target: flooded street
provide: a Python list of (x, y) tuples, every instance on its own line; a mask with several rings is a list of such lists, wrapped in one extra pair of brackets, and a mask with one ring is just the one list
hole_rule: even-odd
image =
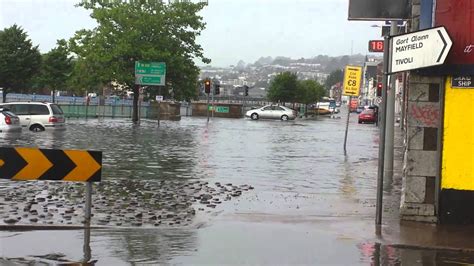
[[(34, 133), (25, 131), (20, 135), (5, 135), (0, 141), (2, 146), (20, 146), (65, 149), (82, 149), (103, 151), (103, 182), (95, 187), (93, 224), (106, 227), (92, 230), (90, 244), (92, 261), (97, 260), (96, 265), (187, 264), (282, 264), (367, 265), (380, 263), (380, 257), (395, 263), (403, 261), (404, 249), (381, 246), (374, 229), (378, 140), (378, 130), (374, 125), (356, 124), (356, 115), (352, 115), (348, 143), (348, 156), (343, 155), (345, 119), (296, 120), (291, 122), (271, 121), (253, 121), (245, 119), (213, 119), (208, 125), (205, 119), (184, 117), (180, 122), (162, 121), (160, 127), (154, 121), (143, 121), (139, 127), (126, 120), (68, 120), (67, 131)], [(0, 231), (0, 256), (18, 262), (53, 254), (70, 261), (78, 261), (84, 258), (84, 230), (29, 231)], [(43, 184), (0, 181), (0, 197), (11, 197), (10, 202), (2, 204), (2, 220), (16, 210), (10, 206), (20, 203), (22, 193), (39, 194), (44, 193)], [(50, 200), (61, 197), (61, 204), (76, 204), (73, 219), (64, 219), (64, 224), (80, 224), (82, 200), (62, 199), (63, 193), (70, 193), (81, 199), (82, 185), (49, 183), (48, 191), (59, 191)], [(400, 187), (399, 180), (386, 180), (385, 190), (388, 201), (396, 205)], [(385, 224), (398, 220), (396, 208), (386, 208)], [(61, 213), (44, 207), (46, 213), (52, 213), (48, 224), (58, 225)], [(415, 263), (421, 255), (436, 258), (436, 254), (416, 252), (407, 257)], [(23, 218), (17, 223), (27, 225), (32, 223)], [(12, 191), (25, 191), (17, 195)]]

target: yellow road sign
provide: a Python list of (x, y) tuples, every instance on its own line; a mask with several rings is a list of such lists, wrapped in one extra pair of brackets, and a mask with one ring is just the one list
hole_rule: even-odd
[(347, 96), (359, 96), (361, 84), (362, 68), (358, 66), (346, 66), (344, 75), (344, 79), (343, 94)]
[(54, 180), (71, 181), (96, 182), (101, 180), (102, 158), (102, 152), (94, 151), (66, 150), (41, 149), (35, 148), (8, 148), (0, 147), (0, 179), (23, 180)]

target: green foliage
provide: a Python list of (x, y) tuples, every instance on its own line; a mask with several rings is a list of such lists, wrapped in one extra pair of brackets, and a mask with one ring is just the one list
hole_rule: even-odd
[(339, 69), (331, 72), (326, 81), (325, 84), (326, 89), (329, 90), (331, 87), (339, 82), (343, 82), (343, 71), (340, 69)]
[(296, 73), (284, 72), (277, 75), (272, 81), (269, 87), (267, 94), (268, 99), (274, 102), (294, 102), (296, 98), (297, 92), (298, 82)]
[(127, 89), (133, 88), (135, 80), (134, 73), (135, 61), (142, 60), (148, 61), (165, 62), (167, 66), (166, 87), (161, 89), (165, 93), (169, 92), (177, 99), (188, 99), (196, 96), (196, 83), (199, 73), (199, 69), (194, 62), (194, 58), (200, 58), (205, 64), (211, 61), (204, 57), (202, 47), (196, 43), (196, 38), (205, 27), (201, 17), (197, 13), (206, 5), (202, 3), (182, 2), (167, 4), (160, 1), (92, 1), (81, 4), (81, 6), (92, 11), (91, 17), (95, 19), (98, 25), (95, 29), (78, 31), (70, 41), (70, 48), (77, 56), (71, 83), (78, 89), (96, 90), (105, 84), (113, 82)]
[(312, 80), (304, 80), (298, 82), (298, 87), (296, 100), (300, 103), (307, 105), (311, 103), (314, 103), (319, 101), (325, 96), (326, 92), (323, 86), (316, 81)]
[(73, 66), (72, 59), (69, 55), (69, 51), (65, 40), (57, 40), (57, 46), (47, 53), (42, 56), (43, 60), (41, 65), (40, 72), (37, 79), (37, 86), (49, 89), (53, 91), (58, 89), (62, 89), (66, 88), (68, 80), (71, 74)]
[(28, 37), (27, 33), (20, 27), (16, 25), (0, 30), (0, 85), (3, 89), (3, 99), (5, 102), (6, 94), (10, 92), (25, 92), (25, 91), (33, 77), (38, 71), (41, 63), (41, 56), (37, 46), (33, 46), (31, 41)]

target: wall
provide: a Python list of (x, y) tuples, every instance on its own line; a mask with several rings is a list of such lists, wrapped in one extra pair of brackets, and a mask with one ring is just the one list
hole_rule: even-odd
[[(241, 118), (242, 116), (242, 104), (231, 104), (221, 103), (217, 103), (214, 105), (216, 108), (216, 112), (214, 112), (214, 117), (233, 118)], [(196, 103), (192, 103), (192, 116), (207, 116), (207, 107), (208, 107), (207, 103), (198, 103), (194, 102)], [(217, 108), (219, 107), (223, 107), (224, 109), (228, 108), (228, 112), (217, 112), (218, 110), (223, 108)], [(212, 116), (211, 110), (208, 115)]]
[[(419, 75), (412, 71), (409, 75), (408, 88), (404, 88), (407, 94), (406, 113), (405, 149), (402, 188), (401, 207), (400, 211), (401, 219), (425, 222), (437, 222), (437, 198), (439, 178), (439, 143), (438, 139), (440, 124), (441, 124), (440, 99), (441, 88), (444, 84), (442, 77), (428, 77)], [(411, 31), (419, 30), (421, 2), (420, 0), (414, 0), (412, 3), (412, 10)]]
[(440, 204), (440, 219), (442, 223), (459, 224), (467, 223), (472, 224), (474, 221), (474, 178), (474, 88), (452, 88), (450, 78), (446, 81), (445, 98), (443, 136), (442, 170), (441, 181)]

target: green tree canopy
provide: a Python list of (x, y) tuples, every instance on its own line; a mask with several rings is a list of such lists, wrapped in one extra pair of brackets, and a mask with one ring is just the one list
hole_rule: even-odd
[(65, 89), (67, 85), (68, 80), (71, 74), (73, 66), (67, 45), (67, 42), (64, 40), (57, 40), (57, 46), (47, 53), (42, 56), (43, 60), (41, 66), (38, 78), (37, 77), (38, 86), (47, 88), (53, 91), (53, 96), (55, 90), (60, 89)]
[(325, 96), (326, 92), (323, 86), (318, 83), (317, 81), (311, 80), (304, 80), (298, 82), (297, 99), (298, 102), (306, 105), (320, 101), (320, 100)]
[(269, 87), (267, 94), (268, 99), (274, 102), (294, 102), (296, 99), (298, 83), (297, 77), (296, 73), (284, 72), (277, 75), (272, 81)]
[(339, 69), (331, 72), (326, 81), (325, 84), (326, 89), (329, 90), (331, 87), (332, 86), (338, 83), (343, 81), (343, 70)]
[(3, 101), (5, 102), (7, 93), (15, 91), (20, 92), (25, 91), (33, 77), (38, 72), (41, 62), (41, 56), (37, 46), (34, 47), (26, 32), (20, 27), (16, 25), (0, 30), (0, 85), (3, 89)]
[(196, 96), (196, 83), (199, 73), (199, 69), (194, 62), (195, 57), (207, 64), (211, 61), (204, 57), (202, 47), (196, 43), (196, 38), (206, 26), (198, 12), (206, 5), (205, 3), (177, 2), (166, 4), (161, 1), (91, 1), (82, 3), (81, 6), (92, 11), (91, 17), (95, 19), (98, 25), (95, 29), (78, 31), (70, 41), (71, 50), (77, 55), (77, 64), (74, 70), (74, 75), (83, 76), (82, 80), (76, 78), (76, 86), (88, 87), (94, 84), (98, 86), (112, 82), (134, 90), (134, 122), (138, 119), (136, 109), (138, 98), (138, 87), (133, 85), (135, 81), (134, 72), (135, 61), (141, 60), (148, 61), (165, 62), (167, 66), (166, 85), (163, 91), (170, 92), (178, 99), (189, 99)]

